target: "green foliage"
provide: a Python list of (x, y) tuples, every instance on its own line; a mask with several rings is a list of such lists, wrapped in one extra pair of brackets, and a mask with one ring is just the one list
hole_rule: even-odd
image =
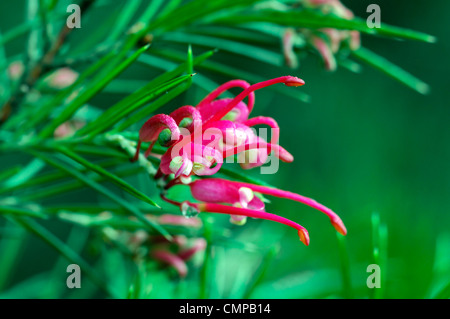
[[(305, 37), (294, 45), (294, 53), (301, 61), (299, 70), (287, 69), (282, 43), (286, 28), (306, 30), (312, 34), (323, 28), (358, 31), (368, 36), (435, 43), (434, 37), (424, 33), (386, 24), (380, 29), (370, 29), (363, 18), (346, 19), (299, 5), (292, 5), (292, 1), (227, 0), (161, 1), (81, 1), (83, 28), (68, 31), (65, 25), (67, 1), (43, 1), (27, 7), (14, 3), (24, 21), (14, 25), (0, 24), (0, 84), (1, 94), (0, 159), (0, 298), (12, 298), (22, 291), (25, 297), (37, 297), (190, 298), (369, 298), (398, 297), (385, 287), (391, 279), (383, 279), (383, 289), (368, 292), (360, 275), (353, 272), (361, 262), (352, 259), (351, 238), (332, 239), (332, 248), (339, 253), (333, 269), (316, 267), (321, 256), (290, 273), (271, 276), (283, 248), (284, 233), (257, 221), (240, 229), (229, 225), (228, 221), (205, 214), (200, 215), (203, 226), (198, 229), (165, 225), (157, 218), (165, 214), (180, 214), (178, 210), (161, 202), (158, 188), (153, 179), (160, 161), (156, 158), (146, 159), (142, 154), (137, 163), (129, 163), (136, 149), (137, 135), (140, 125), (153, 114), (166, 112), (184, 104), (196, 105), (200, 98), (226, 80), (240, 78), (252, 83), (266, 80), (269, 73), (303, 72), (303, 63), (320, 55)], [(190, 262), (189, 277), (180, 280), (173, 269), (163, 267), (149, 256), (148, 246), (133, 252), (124, 238), (140, 231), (172, 241), (175, 236), (206, 239), (205, 253)], [(429, 93), (428, 84), (363, 46), (356, 50), (344, 48), (336, 54), (339, 64), (353, 71), (361, 70), (354, 58), (421, 94)], [(40, 239), (58, 254), (52, 272), (48, 268), (35, 277), (24, 278), (13, 274), (14, 266), (27, 257), (19, 252), (26, 236), (24, 230)], [(367, 258), (390, 271), (386, 224), (380, 222), (380, 215), (372, 214), (372, 228), (366, 221), (365, 229), (374, 236)], [(80, 265), (93, 287), (75, 295), (57, 288), (63, 278), (55, 275), (66, 261)], [(231, 179), (262, 185), (278, 185), (277, 177), (265, 182), (263, 177), (223, 167), (218, 174)], [(53, 88), (43, 79), (64, 67), (78, 72), (78, 78), (65, 88)], [(275, 85), (271, 90), (275, 94), (303, 106), (315, 98), (312, 94)], [(431, 289), (435, 298), (449, 298), (450, 284), (444, 274)], [(20, 61), (24, 68), (23, 74), (13, 80), (6, 69), (15, 61)], [(65, 240), (64, 229), (75, 233), (82, 228), (88, 235)], [(63, 136), (57, 136), (58, 128), (69, 129), (77, 123), (84, 124)], [(182, 186), (172, 191), (179, 197), (191, 198)], [(163, 148), (155, 144), (154, 152), (161, 155)], [(17, 232), (17, 237), (8, 238), (8, 231)], [(40, 290), (50, 277), (47, 291)]]

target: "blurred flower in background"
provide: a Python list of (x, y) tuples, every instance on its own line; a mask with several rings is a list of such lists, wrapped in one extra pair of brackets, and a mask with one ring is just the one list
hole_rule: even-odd
[(62, 89), (66, 88), (74, 83), (77, 79), (79, 75), (78, 73), (71, 69), (67, 67), (63, 67), (58, 69), (51, 74), (47, 77), (46, 77), (45, 81), (48, 86), (55, 89)]
[(11, 80), (15, 81), (19, 79), (22, 75), (24, 71), (24, 65), (22, 61), (20, 60), (19, 60), (11, 63), (8, 68), (8, 73)]
[[(299, 64), (297, 56), (294, 49), (297, 44), (302, 44), (306, 43), (318, 53), (324, 64), (325, 69), (329, 71), (335, 71), (337, 67), (335, 55), (342, 49), (356, 50), (360, 48), (360, 34), (358, 31), (344, 30), (340, 30), (332, 28), (320, 28), (316, 29), (298, 28), (300, 29), (287, 28), (284, 33), (282, 42), (283, 46), (283, 52), (286, 64), (292, 68), (297, 68)], [(320, 10), (324, 15), (332, 15), (349, 20), (354, 18), (354, 14), (338, 0), (307, 0), (300, 3), (307, 8)]]

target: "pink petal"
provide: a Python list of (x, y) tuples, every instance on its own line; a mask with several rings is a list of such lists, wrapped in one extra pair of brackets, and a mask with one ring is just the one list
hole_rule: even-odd
[(254, 84), (244, 90), (229, 103), (228, 103), (226, 107), (217, 112), (214, 116), (207, 120), (204, 119), (204, 123), (211, 121), (216, 121), (222, 118), (247, 96), (256, 90), (275, 84), (279, 83), (283, 83), (289, 86), (300, 86), (305, 84), (304, 80), (291, 76), (285, 76)]
[(321, 38), (317, 36), (314, 36), (312, 41), (313, 45), (318, 51), (322, 58), (324, 62), (326, 70), (332, 71), (336, 70), (337, 67), (335, 58), (331, 49), (327, 43)]
[(230, 186), (228, 187), (245, 187), (249, 188), (254, 191), (260, 193), (270, 195), (277, 197), (290, 199), (304, 204), (316, 209), (322, 212), (328, 216), (332, 224), (337, 231), (342, 234), (346, 236), (347, 231), (345, 226), (339, 216), (330, 209), (310, 198), (302, 196), (298, 194), (270, 187), (245, 183), (212, 178), (211, 180), (217, 180), (216, 183), (219, 183), (220, 180), (227, 181), (224, 183)]
[(202, 119), (200, 112), (194, 107), (192, 106), (186, 105), (188, 106), (183, 106), (177, 109), (168, 115), (172, 117), (175, 121), (178, 126), (182, 120), (187, 117), (192, 118), (195, 124), (197, 122), (201, 123)]
[(278, 124), (274, 119), (270, 117), (259, 116), (246, 120), (243, 124), (248, 126), (251, 127), (257, 125), (267, 125), (272, 128), (271, 132), (272, 136), (271, 140), (271, 144), (278, 143), (279, 137), (279, 128)]
[(139, 139), (143, 142), (152, 142), (157, 140), (160, 133), (164, 128), (169, 128), (172, 134), (172, 140), (178, 140), (180, 137), (180, 132), (177, 124), (173, 118), (167, 115), (163, 114), (159, 114), (152, 117), (144, 123), (139, 132)]
[[(203, 123), (207, 122), (218, 112), (226, 108), (233, 99), (229, 98), (225, 98), (223, 99), (215, 100), (210, 103), (197, 108), (201, 115)], [(248, 106), (243, 102), (241, 101), (231, 109), (221, 118), (219, 120), (226, 116), (230, 112), (235, 111), (239, 112), (238, 118), (237, 116), (238, 121), (242, 121), (248, 118), (249, 110)]]
[(151, 256), (157, 260), (167, 264), (168, 265), (173, 267), (178, 273), (180, 277), (186, 277), (188, 270), (186, 264), (183, 260), (183, 259), (176, 255), (168, 251), (164, 250), (156, 250), (151, 252)]
[[(254, 149), (262, 149), (268, 153), (269, 155), (272, 150), (274, 151), (276, 156), (282, 160), (284, 162), (292, 162), (294, 159), (292, 155), (290, 153), (280, 146), (276, 144), (272, 144), (263, 142), (261, 138), (258, 142), (252, 143), (247, 144), (235, 147), (233, 151), (233, 154), (238, 154), (238, 153)], [(228, 157), (231, 153), (225, 153)]]
[(202, 223), (201, 219), (195, 218), (187, 218), (183, 216), (170, 214), (163, 214), (157, 218), (158, 223), (162, 225), (166, 225), (181, 226), (197, 228), (201, 227)]
[(273, 214), (260, 211), (217, 204), (207, 203), (196, 204), (192, 203), (187, 203), (195, 207), (202, 212), (219, 213), (223, 214), (244, 216), (274, 221), (279, 223), (284, 224), (298, 230), (298, 234), (301, 241), (308, 247), (310, 241), (308, 232), (304, 227), (290, 220), (280, 216)]
[[(197, 175), (213, 175), (219, 170), (223, 162), (223, 157), (218, 151), (210, 147), (203, 145), (189, 142), (181, 141), (171, 146), (161, 158), (160, 169), (163, 174), (174, 174), (178, 172), (172, 171), (170, 165), (173, 159), (177, 157), (182, 157), (186, 161), (194, 162), (193, 172)], [(195, 171), (195, 163), (203, 165), (203, 171)], [(212, 167), (215, 162), (216, 166)], [(211, 158), (212, 160), (206, 159)]]
[[(239, 190), (241, 187), (229, 181), (224, 179), (209, 178), (207, 179), (203, 179), (197, 180), (190, 184), (191, 192), (194, 198), (200, 201), (214, 203), (227, 203), (232, 205), (236, 203), (240, 203), (241, 201)], [(252, 200), (246, 204), (248, 208), (259, 210), (264, 210), (264, 204), (258, 197), (254, 196)]]
[(199, 238), (195, 240), (194, 245), (190, 248), (183, 250), (178, 253), (178, 256), (183, 260), (188, 260), (194, 255), (198, 252), (203, 250), (206, 248), (207, 244), (206, 240), (202, 238)]
[[(249, 87), (251, 85), (247, 82), (242, 80), (232, 80), (223, 84), (213, 91), (198, 104), (197, 107), (199, 110), (208, 105), (209, 104), (223, 93), (231, 88), (238, 87), (245, 89)], [(248, 110), (250, 114), (254, 104), (254, 93), (252, 93), (248, 95)]]

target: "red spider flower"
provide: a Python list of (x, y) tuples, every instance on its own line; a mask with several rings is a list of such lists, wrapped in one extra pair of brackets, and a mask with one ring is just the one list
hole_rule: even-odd
[[(188, 273), (188, 267), (187, 262), (206, 248), (206, 242), (204, 238), (188, 238), (183, 235), (175, 235), (170, 243), (164, 236), (154, 235), (149, 235), (146, 231), (139, 230), (134, 232), (123, 231), (109, 232), (105, 233), (109, 238), (122, 243), (130, 250), (136, 258), (141, 258), (148, 256), (157, 261), (176, 270), (180, 277), (185, 277)], [(153, 215), (146, 215), (146, 218), (153, 220), (161, 225), (180, 226), (193, 229), (199, 229), (202, 225), (201, 219), (195, 218), (185, 218), (184, 216), (167, 214), (157, 216)]]
[[(186, 177), (193, 174), (198, 175), (213, 175), (219, 170), (224, 158), (240, 153), (239, 161), (244, 169), (262, 165), (266, 160), (269, 153), (273, 150), (276, 156), (286, 162), (290, 162), (294, 159), (289, 153), (277, 144), (279, 132), (279, 127), (274, 119), (261, 116), (249, 119), (248, 117), (254, 105), (254, 91), (278, 83), (283, 83), (288, 86), (300, 86), (304, 84), (303, 80), (290, 76), (281, 77), (251, 85), (241, 80), (234, 80), (226, 83), (212, 92), (195, 107), (189, 106), (184, 106), (169, 115), (159, 114), (152, 117), (143, 125), (139, 133), (139, 140), (135, 158), (137, 159), (142, 141), (151, 143), (145, 154), (149, 155), (153, 146), (159, 138), (163, 145), (170, 147), (161, 158), (160, 175), (173, 174), (177, 177), (182, 175)], [(271, 143), (266, 142), (255, 134), (250, 128), (261, 124), (265, 124), (272, 128), (273, 134)], [(245, 88), (240, 94), (233, 99), (217, 99), (223, 92), (233, 87)], [(247, 96), (248, 104), (242, 102)]]
[[(204, 250), (206, 247), (206, 240), (202, 238), (195, 238), (188, 241), (186, 237), (180, 235), (176, 236), (175, 235), (172, 243), (168, 242), (164, 237), (157, 238), (153, 238), (153, 247), (150, 252), (150, 256), (159, 261), (175, 269), (180, 277), (186, 277), (188, 270), (186, 262), (190, 259), (197, 253)], [(176, 247), (171, 249), (171, 246), (175, 246)]]
[[(260, 166), (266, 162), (269, 154), (273, 151), (275, 156), (285, 162), (292, 162), (294, 157), (278, 144), (279, 127), (274, 119), (262, 116), (248, 118), (254, 106), (254, 91), (278, 83), (283, 83), (288, 86), (304, 86), (304, 81), (296, 77), (284, 76), (252, 85), (242, 80), (230, 81), (220, 86), (203, 99), (197, 106), (183, 106), (169, 115), (159, 114), (148, 120), (140, 130), (136, 158), (142, 142), (151, 142), (150, 146), (145, 155), (149, 155), (153, 146), (157, 141), (168, 148), (162, 156), (160, 166), (155, 178), (164, 181), (162, 199), (179, 207), (185, 216), (194, 215), (203, 212), (229, 214), (233, 223), (244, 224), (247, 217), (270, 220), (295, 228), (298, 232), (300, 239), (305, 245), (309, 245), (309, 233), (304, 227), (288, 219), (264, 211), (265, 205), (261, 198), (263, 194), (294, 200), (316, 209), (327, 215), (337, 231), (344, 235), (348, 232), (339, 216), (328, 208), (309, 198), (293, 193), (274, 188), (214, 178), (201, 179), (192, 182), (191, 175), (209, 176), (219, 172), (225, 158), (236, 155), (240, 158), (241, 167), (245, 169)], [(194, 203), (186, 201), (180, 202), (167, 198), (167, 191), (172, 187), (179, 184), (190, 185), (192, 196), (201, 203)], [(272, 136), (269, 143), (257, 135), (252, 127), (260, 124), (269, 126), (272, 130)], [(218, 99), (222, 92), (238, 86), (244, 90), (234, 98)], [(176, 267), (181, 267), (180, 260), (161, 252), (159, 258), (165, 258)], [(247, 97), (247, 105), (243, 100)]]
[[(284, 32), (282, 41), (284, 58), (287, 65), (293, 68), (298, 67), (297, 58), (294, 52), (295, 39), (298, 37), (304, 38), (317, 52), (323, 61), (326, 70), (333, 71), (337, 68), (337, 63), (335, 55), (339, 50), (342, 45), (347, 46), (351, 50), (357, 50), (360, 46), (360, 33), (357, 31), (341, 30), (330, 28), (320, 28), (315, 30), (303, 29), (296, 30), (289, 28)], [(354, 19), (354, 14), (338, 0), (305, 0), (303, 4), (306, 8), (316, 9), (321, 11), (325, 15), (331, 14), (349, 20)]]
[[(270, 195), (276, 197), (290, 199), (304, 204), (318, 210), (328, 216), (334, 228), (344, 236), (347, 232), (346, 227), (338, 215), (330, 209), (310, 198), (290, 192), (270, 187), (226, 180), (217, 178), (209, 178), (195, 181), (189, 184), (193, 197), (197, 200), (202, 201), (202, 203), (195, 203), (187, 202), (179, 203), (162, 196), (165, 200), (180, 207), (185, 214), (190, 210), (194, 212), (204, 212), (230, 214), (232, 222), (239, 224), (245, 223), (245, 217), (250, 217), (270, 220), (281, 223), (294, 228), (298, 230), (300, 239), (305, 245), (309, 245), (309, 236), (307, 230), (302, 226), (287, 219), (277, 215), (264, 212), (265, 206), (264, 202), (257, 196), (260, 194)], [(176, 183), (171, 183), (167, 188), (173, 187)]]

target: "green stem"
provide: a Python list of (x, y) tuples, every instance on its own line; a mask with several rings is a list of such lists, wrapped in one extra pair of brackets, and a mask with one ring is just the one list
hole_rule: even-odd
[(86, 185), (91, 188), (115, 202), (124, 208), (136, 217), (149, 228), (154, 229), (170, 241), (172, 241), (172, 236), (162, 227), (158, 224), (147, 219), (140, 211), (140, 210), (120, 197), (119, 197), (109, 190), (87, 176), (81, 173), (77, 170), (62, 164), (49, 157), (39, 153), (29, 150), (33, 155), (42, 159), (49, 164), (61, 170), (74, 177)]
[(349, 256), (347, 244), (346, 237), (336, 232), (336, 234), (338, 241), (339, 253), (341, 264), (341, 271), (343, 287), (343, 294), (344, 298), (349, 299), (353, 298), (353, 291), (351, 279), (351, 274)]
[(207, 299), (209, 295), (211, 279), (210, 273), (212, 268), (211, 265), (213, 256), (212, 255), (212, 243), (213, 227), (211, 219), (208, 217), (204, 219), (204, 237), (207, 243), (205, 250), (204, 261), (201, 271), (200, 293), (199, 296), (200, 299)]

